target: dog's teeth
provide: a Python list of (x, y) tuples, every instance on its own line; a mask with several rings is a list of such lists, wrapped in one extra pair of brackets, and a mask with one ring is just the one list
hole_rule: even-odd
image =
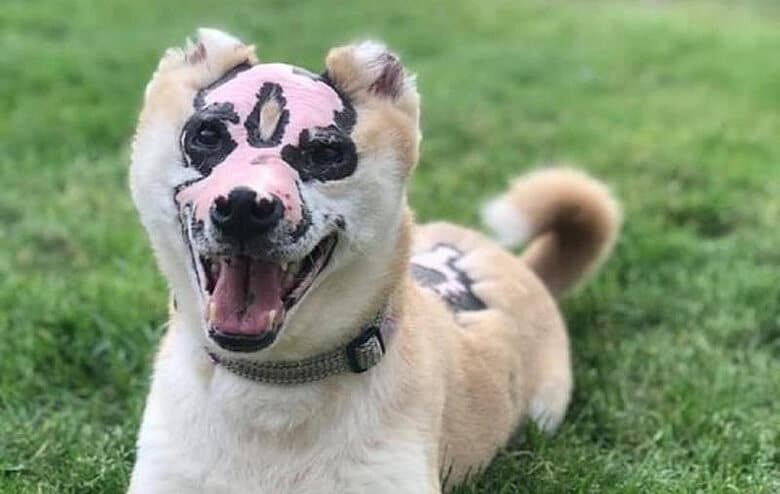
[(214, 301), (212, 300), (213, 301), (209, 301), (207, 309), (207, 319), (208, 321), (212, 321), (215, 317), (216, 313), (216, 305)]
[(271, 310), (269, 313), (269, 317), (268, 321), (269, 327), (272, 327), (274, 324), (277, 313), (277, 311), (275, 310)]
[(282, 272), (286, 272), (288, 270), (289, 264), (288, 262), (284, 262), (280, 264)]

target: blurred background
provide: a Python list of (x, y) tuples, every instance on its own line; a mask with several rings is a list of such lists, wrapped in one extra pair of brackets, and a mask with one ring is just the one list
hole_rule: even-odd
[(256, 45), (262, 61), (288, 61), (319, 72), (328, 47), (365, 36), (386, 40), (418, 75), (423, 104), (423, 154), (409, 194), (420, 219), (446, 218), (476, 226), (478, 206), (514, 175), (543, 162), (575, 162), (610, 183), (627, 208), (624, 237), (602, 275), (563, 304), (572, 334), (577, 389), (569, 415), (558, 436), (547, 439), (530, 430), (525, 442), (513, 446), (461, 493), (567, 492), (780, 492), (780, 34), (780, 3), (770, 0), (581, 2), (514, 0), (397, 0), (386, 2), (142, 0), (124, 1), (1, 0), (0, 11), (0, 253), (0, 493), (123, 493), (134, 457), (133, 448), (154, 350), (164, 328), (167, 295), (126, 190), (129, 146), (144, 87), (165, 47), (178, 45), (200, 25), (223, 28)]

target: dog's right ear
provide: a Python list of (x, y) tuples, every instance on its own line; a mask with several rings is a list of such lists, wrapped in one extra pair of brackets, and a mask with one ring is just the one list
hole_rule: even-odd
[(378, 42), (366, 41), (331, 49), (326, 58), (326, 77), (349, 98), (357, 104), (373, 99), (382, 100), (393, 104), (417, 121), (419, 106), (419, 96), (416, 88), (415, 77), (406, 71), (397, 55), (388, 50), (386, 46)]
[[(157, 89), (165, 94), (170, 92), (164, 89), (174, 80), (188, 89), (196, 91), (207, 87), (216, 81), (232, 68), (242, 64), (252, 65), (257, 63), (257, 58), (254, 46), (245, 44), (235, 37), (220, 30), (207, 28), (199, 28), (195, 42), (187, 40), (186, 46), (179, 48), (169, 48), (162, 57), (152, 80), (147, 87), (146, 95), (147, 99), (154, 94)], [(166, 97), (172, 96), (168, 93)]]

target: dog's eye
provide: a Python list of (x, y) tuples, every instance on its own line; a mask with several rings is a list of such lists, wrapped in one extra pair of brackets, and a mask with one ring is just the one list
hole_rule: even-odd
[(310, 159), (313, 165), (320, 166), (324, 166), (339, 163), (344, 160), (344, 152), (341, 146), (322, 143), (315, 146), (310, 152)]
[(219, 128), (211, 122), (204, 122), (198, 130), (193, 138), (192, 143), (193, 145), (203, 149), (216, 149), (220, 147), (222, 139), (222, 135)]

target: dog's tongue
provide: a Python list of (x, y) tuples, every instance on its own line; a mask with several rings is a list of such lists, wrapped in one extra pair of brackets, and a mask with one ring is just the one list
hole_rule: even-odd
[(209, 316), (211, 325), (220, 332), (237, 334), (258, 335), (271, 329), (273, 316), (280, 313), (282, 308), (282, 281), (283, 273), (279, 264), (262, 262), (245, 257), (231, 257), (220, 260), (220, 270), (212, 296), (212, 305)]

